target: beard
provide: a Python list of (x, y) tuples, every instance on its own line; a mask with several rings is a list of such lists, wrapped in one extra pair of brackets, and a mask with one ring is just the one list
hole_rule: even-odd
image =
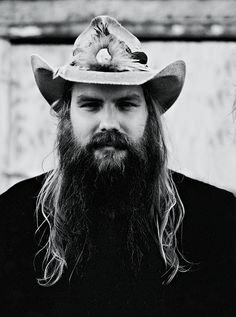
[[(86, 264), (96, 253), (100, 234), (99, 229), (101, 224), (107, 223), (107, 229), (111, 225), (111, 221), (116, 223), (117, 238), (119, 242), (116, 246), (121, 250), (123, 261), (128, 264), (134, 273), (138, 272), (142, 261), (143, 255), (148, 252), (151, 226), (150, 215), (157, 167), (158, 153), (153, 145), (156, 141), (150, 137), (151, 133), (146, 129), (142, 138), (136, 142), (131, 141), (126, 135), (115, 130), (97, 133), (86, 146), (81, 146), (74, 134), (70, 121), (65, 119), (59, 123), (58, 146), (59, 162), (58, 177), (60, 181), (60, 190), (58, 198), (57, 228), (56, 237), (66, 251), (66, 257), (79, 275), (83, 272)], [(113, 147), (108, 149), (105, 147)]]

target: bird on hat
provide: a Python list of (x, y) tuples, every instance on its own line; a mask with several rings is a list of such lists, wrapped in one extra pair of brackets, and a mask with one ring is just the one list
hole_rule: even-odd
[(59, 100), (66, 88), (66, 83), (71, 82), (98, 84), (131, 85), (140, 85), (147, 84), (149, 88), (152, 98), (156, 99), (164, 112), (169, 109), (178, 97), (182, 89), (185, 78), (185, 63), (182, 61), (176, 61), (170, 64), (162, 70), (153, 70), (148, 65), (148, 58), (142, 48), (140, 41), (120, 24), (117, 20), (108, 16), (98, 16), (93, 19), (87, 29), (78, 36), (74, 44), (73, 55), (70, 61), (66, 64), (55, 69), (37, 55), (32, 55), (31, 61), (35, 79), (41, 93), (50, 105)]

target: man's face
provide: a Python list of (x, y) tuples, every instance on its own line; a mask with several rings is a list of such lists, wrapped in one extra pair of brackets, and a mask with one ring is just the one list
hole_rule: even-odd
[[(115, 130), (121, 133), (130, 139), (134, 143), (138, 142), (142, 137), (144, 132), (148, 114), (146, 102), (144, 96), (142, 86), (105, 85), (93, 84), (87, 84), (75, 83), (72, 88), (72, 92), (70, 114), (73, 131), (78, 143), (83, 147), (87, 145), (90, 142), (92, 137), (98, 133)], [(102, 159), (107, 156), (117, 156), (121, 161), (126, 155), (126, 150), (115, 148), (110, 144), (100, 147), (94, 152), (95, 158)]]

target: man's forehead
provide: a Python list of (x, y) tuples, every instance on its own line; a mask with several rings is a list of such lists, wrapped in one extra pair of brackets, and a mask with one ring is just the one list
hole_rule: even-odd
[(85, 97), (102, 98), (110, 97), (117, 98), (121, 98), (128, 97), (134, 99), (143, 99), (144, 97), (143, 90), (142, 86), (134, 85), (114, 85), (96, 84), (74, 83), (72, 87), (72, 96), (75, 98)]

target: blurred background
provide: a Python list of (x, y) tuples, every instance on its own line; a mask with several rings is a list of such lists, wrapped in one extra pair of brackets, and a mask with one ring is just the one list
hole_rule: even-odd
[(6, 0), (0, 2), (0, 193), (18, 181), (44, 172), (52, 168), (54, 160), (52, 150), (54, 146), (56, 127), (56, 119), (51, 116), (49, 107), (37, 89), (30, 66), (30, 56), (34, 53), (38, 54), (55, 67), (64, 64), (71, 56), (73, 42), (94, 16), (103, 14), (113, 16), (141, 40), (148, 55), (150, 66), (161, 69), (177, 59), (185, 60), (187, 67), (186, 82), (179, 99), (163, 118), (166, 131), (169, 151), (169, 167), (184, 174), (236, 193), (236, 119), (233, 113), (233, 106), (236, 95), (236, 0), (167, 0), (163, 1), (147, 0), (88, 0), (14, 1)]

